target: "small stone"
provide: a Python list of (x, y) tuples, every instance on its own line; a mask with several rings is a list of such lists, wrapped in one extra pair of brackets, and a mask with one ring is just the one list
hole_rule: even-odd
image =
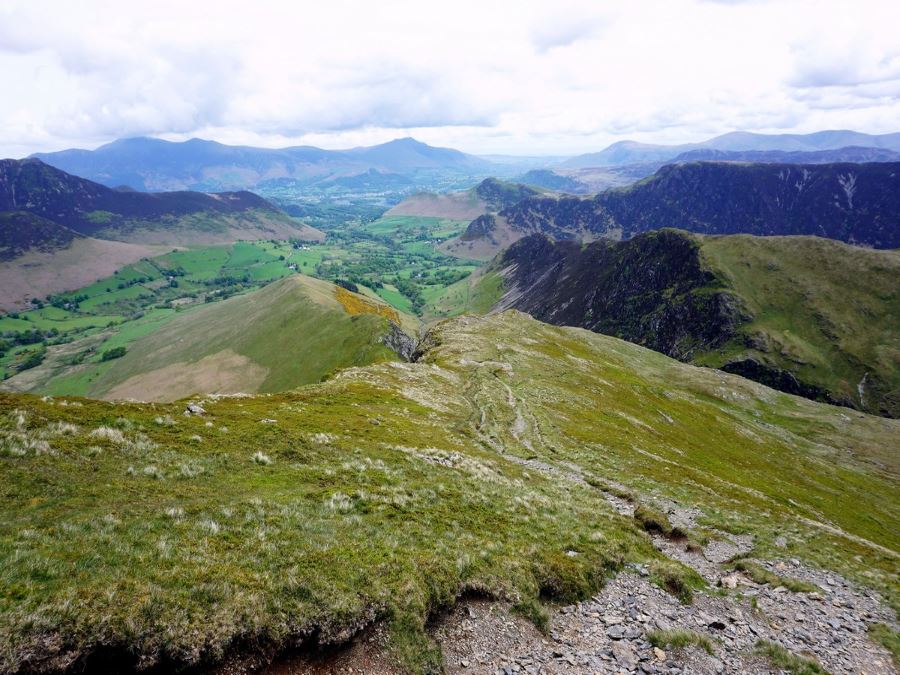
[(612, 653), (618, 665), (628, 671), (633, 670), (637, 667), (638, 663), (637, 655), (633, 646), (627, 642), (615, 642), (612, 647)]
[(189, 403), (186, 408), (185, 413), (187, 415), (202, 415), (206, 413), (205, 409), (199, 405), (194, 403)]
[(612, 626), (607, 629), (606, 633), (609, 638), (613, 640), (622, 640), (624, 636), (625, 630), (621, 624), (617, 624)]
[(602, 618), (604, 623), (607, 625), (614, 625), (622, 623), (623, 617), (620, 615), (609, 613), (608, 614), (604, 614)]
[(740, 582), (740, 575), (736, 573), (733, 573), (719, 579), (719, 584), (720, 586), (727, 589), (736, 589)]
[(653, 647), (653, 652), (654, 656), (657, 660), (661, 662), (665, 662), (667, 657), (665, 651), (657, 647)]

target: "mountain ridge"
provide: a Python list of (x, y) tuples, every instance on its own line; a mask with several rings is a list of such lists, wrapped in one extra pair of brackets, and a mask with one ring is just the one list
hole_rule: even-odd
[(808, 134), (765, 134), (735, 131), (720, 135), (700, 142), (669, 145), (644, 143), (627, 140), (615, 142), (599, 152), (583, 154), (566, 160), (559, 166), (575, 168), (610, 166), (670, 160), (685, 152), (702, 149), (726, 151), (784, 151), (789, 152), (834, 150), (852, 146), (882, 149), (900, 152), (900, 133), (870, 134), (848, 130), (827, 130)]
[(66, 171), (112, 187), (125, 184), (137, 189), (151, 191), (191, 189), (241, 189), (253, 187), (265, 181), (283, 179), (319, 179), (364, 173), (370, 169), (391, 172), (404, 172), (441, 169), (461, 171), (486, 170), (490, 162), (454, 149), (431, 146), (408, 137), (373, 146), (366, 146), (342, 150), (328, 150), (310, 146), (295, 146), (274, 149), (231, 145), (195, 138), (180, 142), (144, 137), (117, 140), (93, 150), (73, 149), (50, 153), (36, 153), (31, 156)]
[(606, 190), (592, 197), (528, 197), (499, 212), (494, 233), (486, 232), (480, 222), (478, 231), (467, 231), (459, 240), (480, 240), (484, 251), (495, 255), (501, 246), (490, 244), (491, 237), (509, 242), (540, 231), (558, 239), (573, 238), (589, 241), (599, 238), (626, 239), (640, 233), (664, 227), (673, 227), (704, 234), (816, 235), (865, 246), (888, 249), (900, 246), (900, 163), (794, 165), (790, 164), (748, 164), (725, 162), (694, 162), (665, 165), (651, 176), (629, 187)]
[(900, 334), (890, 320), (900, 309), (896, 280), (900, 277), (900, 252), (859, 248), (817, 237), (704, 236), (663, 228), (619, 242), (600, 240), (585, 245), (572, 240), (555, 241), (539, 233), (519, 240), (494, 260), (490, 269), (503, 277), (502, 295), (494, 305), (495, 312), (515, 307), (551, 324), (576, 326), (626, 339), (687, 362), (725, 369), (792, 394), (900, 418)]

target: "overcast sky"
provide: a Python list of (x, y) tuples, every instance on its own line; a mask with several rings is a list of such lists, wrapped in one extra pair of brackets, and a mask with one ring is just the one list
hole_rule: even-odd
[(33, 151), (95, 146), (119, 137), (150, 135), (177, 140), (195, 136), (232, 143), (272, 146), (311, 144), (332, 148), (371, 144), (406, 135), (475, 153), (570, 154), (599, 150), (612, 141), (627, 138), (651, 142), (695, 141), (731, 130), (777, 132), (848, 128), (875, 133), (900, 131), (900, 3), (896, 0), (757, 0), (495, 1), (490, 0), (268, 1), (0, 0), (0, 156), (22, 156)]

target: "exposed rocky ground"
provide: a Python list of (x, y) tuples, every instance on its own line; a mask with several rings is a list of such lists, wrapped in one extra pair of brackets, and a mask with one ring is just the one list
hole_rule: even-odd
[[(447, 673), (504, 675), (544, 673), (714, 675), (725, 673), (769, 674), (795, 672), (872, 675), (897, 672), (889, 652), (869, 638), (867, 626), (880, 622), (897, 629), (897, 617), (874, 592), (857, 588), (841, 576), (808, 567), (796, 559), (761, 562), (760, 566), (780, 577), (812, 584), (820, 590), (795, 593), (782, 586), (755, 583), (748, 575), (733, 569), (729, 562), (753, 548), (750, 536), (722, 534), (722, 538), (710, 541), (702, 550), (688, 551), (683, 543), (654, 534), (654, 544), (667, 555), (694, 568), (710, 585), (709, 591), (697, 593), (689, 606), (650, 582), (648, 569), (637, 565), (618, 575), (590, 600), (553, 609), (546, 633), (517, 613), (509, 603), (468, 597), (435, 623), (432, 635), (441, 648)], [(377, 629), (366, 633), (345, 649), (331, 654), (291, 656), (265, 670), (270, 675), (290, 675), (336, 673), (394, 673), (384, 636)], [(793, 655), (813, 661), (825, 670), (793, 671), (757, 652), (760, 642), (777, 644)], [(711, 654), (701, 644), (676, 647), (658, 641), (668, 634), (692, 635), (707, 639)], [(695, 512), (674, 506), (668, 511), (673, 523), (686, 528), (694, 525)], [(635, 508), (629, 501), (608, 493), (607, 498), (621, 514), (632, 514)], [(561, 469), (529, 463), (532, 468), (577, 480), (577, 476)], [(654, 633), (663, 636), (652, 643)]]

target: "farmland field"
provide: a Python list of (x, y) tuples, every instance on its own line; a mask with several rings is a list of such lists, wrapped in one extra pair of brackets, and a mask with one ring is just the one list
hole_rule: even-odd
[[(180, 250), (136, 262), (84, 288), (36, 301), (30, 310), (0, 316), (0, 378), (5, 380), (32, 368), (28, 378), (17, 377), (15, 387), (48, 394), (84, 395), (90, 387), (111, 365), (109, 353), (161, 328), (171, 319), (196, 308), (297, 273), (337, 282), (384, 300), (405, 315), (404, 328), (415, 328), (416, 324), (480, 309), (469, 290), (477, 262), (446, 256), (435, 247), (465, 228), (466, 222), (437, 218), (395, 216), (333, 230), (323, 243), (264, 240)], [(64, 344), (67, 349), (46, 351)]]

